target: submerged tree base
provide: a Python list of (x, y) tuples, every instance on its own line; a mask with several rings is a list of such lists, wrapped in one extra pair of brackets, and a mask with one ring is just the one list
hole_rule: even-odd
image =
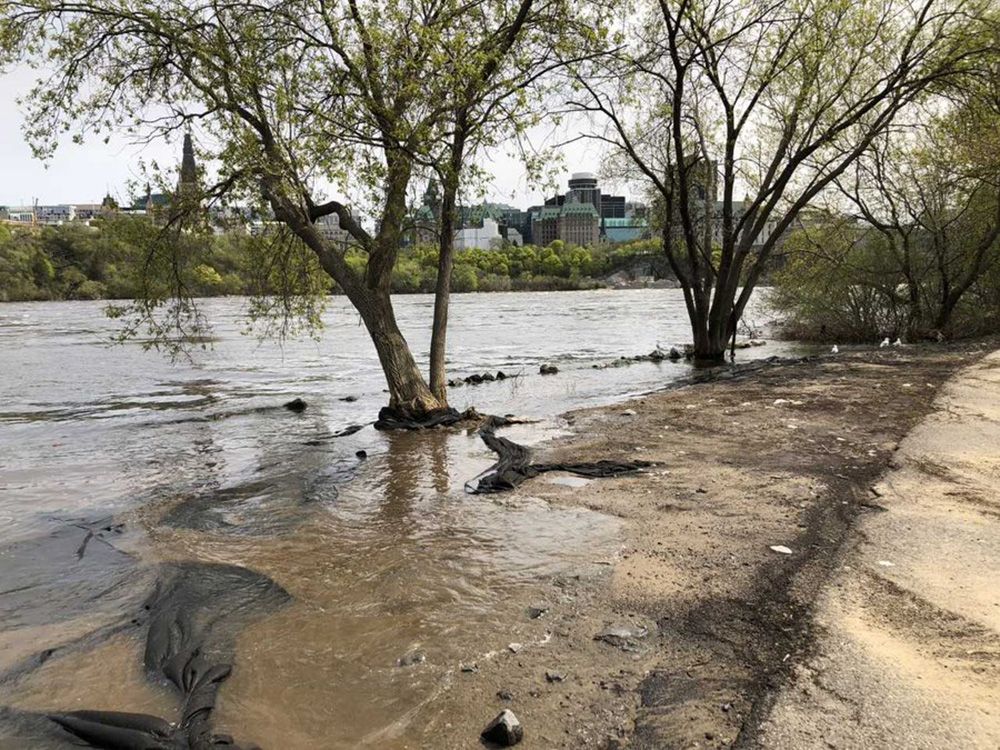
[(378, 418), (374, 424), (376, 430), (414, 430), (453, 425), (469, 417), (451, 407), (423, 412), (413, 412), (384, 406), (379, 412)]

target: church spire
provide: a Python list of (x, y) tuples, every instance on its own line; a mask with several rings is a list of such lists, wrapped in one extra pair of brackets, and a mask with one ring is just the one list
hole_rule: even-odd
[(197, 171), (192, 139), (189, 131), (184, 134), (182, 160), (180, 170), (180, 177), (179, 181), (178, 192), (194, 191), (197, 186)]

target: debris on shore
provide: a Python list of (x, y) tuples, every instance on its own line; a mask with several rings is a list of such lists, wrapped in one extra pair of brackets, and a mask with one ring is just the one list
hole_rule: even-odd
[(497, 436), (495, 432), (497, 426), (503, 426), (489, 421), (479, 429), (480, 438), (498, 457), (496, 464), (475, 480), (470, 480), (465, 489), (472, 494), (488, 494), (512, 490), (528, 479), (547, 472), (563, 471), (585, 477), (598, 478), (616, 477), (634, 473), (652, 465), (647, 461), (617, 461), (605, 459), (591, 462), (571, 463), (533, 463), (531, 450), (506, 438)]

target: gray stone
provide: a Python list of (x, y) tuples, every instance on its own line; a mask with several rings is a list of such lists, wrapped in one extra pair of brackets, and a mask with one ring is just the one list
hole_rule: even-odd
[(301, 413), (307, 408), (307, 404), (302, 398), (296, 398), (284, 404), (284, 408), (296, 413)]
[(529, 606), (528, 609), (528, 614), (530, 619), (537, 619), (541, 617), (549, 610), (549, 605), (546, 603), (537, 603)]
[(522, 725), (513, 712), (509, 709), (505, 709), (491, 721), (481, 733), (481, 738), (488, 742), (501, 747), (512, 747), (522, 741), (524, 734)]

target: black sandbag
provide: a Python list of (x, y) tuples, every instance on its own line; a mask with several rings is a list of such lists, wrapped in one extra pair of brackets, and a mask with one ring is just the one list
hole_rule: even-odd
[(467, 418), (462, 414), (452, 407), (433, 411), (417, 417), (393, 409), (389, 407), (383, 407), (379, 412), (378, 418), (374, 424), (375, 429), (382, 430), (414, 430), (453, 425)]
[[(238, 748), (227, 735), (216, 735), (211, 732), (211, 717), (221, 683), (229, 676), (236, 638), (247, 625), (290, 601), (289, 593), (265, 575), (244, 568), (214, 563), (182, 562), (159, 565), (156, 585), (139, 609), (125, 622), (146, 631), (144, 664), (151, 679), (173, 685), (181, 700), (181, 721), (175, 726), (151, 715), (93, 710), (31, 714), (10, 709), (0, 710), (0, 739), (12, 730), (16, 737), (36, 737), (42, 728), (46, 741), (37, 746), (48, 748), (80, 747), (80, 741), (103, 750), (207, 750), (220, 747)], [(32, 660), (39, 665), (64, 649), (48, 649), (45, 657)], [(30, 728), (31, 735), (16, 734)], [(40, 715), (48, 719), (39, 723)]]

